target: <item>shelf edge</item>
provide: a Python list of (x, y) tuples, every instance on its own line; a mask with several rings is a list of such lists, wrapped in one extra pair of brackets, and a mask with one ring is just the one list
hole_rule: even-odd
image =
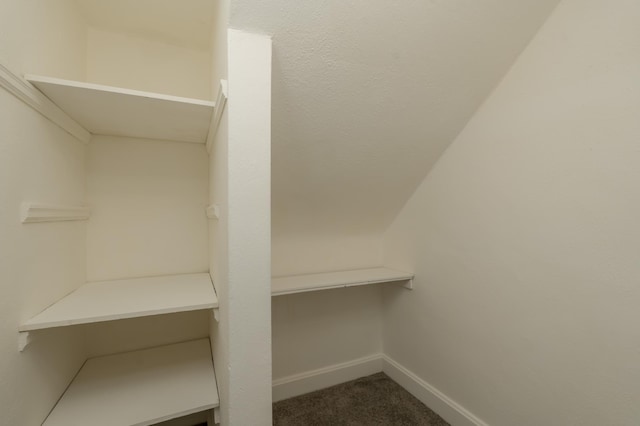
[(165, 94), (118, 87), (93, 83), (77, 81), (31, 74), (25, 74), (25, 79), (29, 82), (36, 82), (60, 85), (64, 85), (70, 87), (93, 90), (108, 93), (160, 100), (210, 107), (214, 109), (215, 103), (211, 101), (201, 99), (191, 98)]
[(174, 308), (151, 310), (142, 312), (124, 313), (126, 314), (105, 315), (75, 319), (54, 321), (42, 323), (28, 321), (19, 326), (18, 332), (26, 332), (54, 328), (113, 321), (118, 320), (131, 319), (159, 315), (164, 315), (168, 314), (212, 309), (213, 310), (218, 309), (218, 303), (207, 303), (205, 304), (188, 306), (188, 308)]
[[(414, 274), (408, 273), (402, 271), (392, 270), (399, 273), (399, 275), (387, 278), (356, 280), (324, 285), (319, 285), (304, 287), (297, 287), (281, 290), (274, 290), (273, 287), (271, 293), (272, 297), (284, 295), (302, 293), (325, 290), (354, 287), (358, 286), (380, 284), (384, 283), (405, 282), (404, 287), (408, 289), (413, 289), (413, 284)], [(303, 277), (306, 275), (297, 275), (297, 277)], [(289, 278), (287, 277), (277, 277), (280, 278)], [(311, 275), (319, 275), (317, 274), (308, 274)], [(383, 268), (387, 270), (391, 268)], [(272, 278), (273, 282), (276, 278)]]

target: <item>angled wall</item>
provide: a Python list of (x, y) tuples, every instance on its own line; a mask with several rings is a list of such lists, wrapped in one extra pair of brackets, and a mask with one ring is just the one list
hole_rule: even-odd
[[(20, 426), (35, 426), (41, 424), (84, 360), (84, 350), (78, 330), (49, 331), (45, 333), (32, 333), (32, 343), (22, 352), (18, 352), (18, 325), (83, 283), (85, 278), (84, 247), (86, 223), (81, 221), (21, 224), (21, 204), (27, 202), (79, 206), (85, 203), (85, 145), (3, 88), (0, 89), (0, 238), (0, 424)], [(0, 2), (0, 72), (4, 77), (13, 74), (19, 77), (25, 72), (46, 74), (66, 78), (82, 78), (84, 74), (84, 58), (85, 24), (75, 11), (73, 1), (4, 1)]]
[(640, 99), (638, 80), (640, 73), (640, 4), (634, 1), (564, 0), (410, 199), (386, 234), (386, 258), (390, 264), (416, 270), (415, 290), (410, 294), (390, 289), (385, 293), (385, 352), (390, 357), (491, 425), (602, 424), (633, 425), (640, 421), (637, 396), (640, 392), (640, 369), (638, 363), (640, 283), (638, 216), (640, 212), (640, 158), (638, 154)]

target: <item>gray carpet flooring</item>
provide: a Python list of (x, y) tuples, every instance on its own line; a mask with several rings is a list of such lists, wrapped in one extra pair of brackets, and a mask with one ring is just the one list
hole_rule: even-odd
[(443, 419), (383, 373), (379, 373), (294, 398), (273, 403), (273, 425), (278, 426), (388, 426), (412, 426), (416, 425), (433, 426), (449, 426)]

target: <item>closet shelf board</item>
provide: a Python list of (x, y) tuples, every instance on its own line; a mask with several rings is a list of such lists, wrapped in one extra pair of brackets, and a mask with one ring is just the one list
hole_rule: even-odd
[(290, 294), (313, 291), (374, 284), (392, 282), (411, 281), (415, 275), (411, 273), (385, 268), (370, 268), (364, 269), (335, 272), (301, 275), (278, 277), (272, 278), (272, 296), (276, 296)]
[(20, 332), (56, 327), (172, 313), (217, 308), (218, 302), (210, 277), (208, 273), (177, 275), (96, 282), (87, 283), (49, 307), (19, 327)]
[(199, 340), (125, 353), (89, 359), (81, 369), (45, 421), (42, 426), (58, 426), (81, 425), (104, 426), (120, 425), (125, 426), (144, 426), (219, 407), (219, 401), (209, 339)]
[(155, 139), (201, 143), (205, 144), (214, 108), (214, 102), (166, 95), (48, 77), (25, 75), (25, 79), (32, 84), (79, 124), (93, 134)]

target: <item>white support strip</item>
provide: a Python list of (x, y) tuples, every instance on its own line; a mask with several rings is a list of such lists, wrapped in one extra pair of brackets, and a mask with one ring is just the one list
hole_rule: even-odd
[(220, 80), (220, 83), (217, 96), (215, 103), (215, 107), (210, 126), (206, 142), (206, 146), (207, 152), (211, 153), (212, 148), (220, 121), (226, 105), (228, 96), (228, 86), (226, 80)]
[(32, 85), (20, 77), (15, 74), (4, 65), (0, 64), (0, 86), (20, 100), (35, 110), (83, 143), (88, 143), (92, 135), (45, 96)]
[(383, 355), (378, 353), (342, 363), (273, 380), (272, 385), (272, 397), (275, 402), (321, 389), (380, 372), (383, 368)]
[(64, 206), (60, 206), (24, 203), (22, 207), (22, 223), (35, 223), (42, 222), (65, 221), (70, 221), (87, 220), (90, 216), (90, 211), (87, 207)]

